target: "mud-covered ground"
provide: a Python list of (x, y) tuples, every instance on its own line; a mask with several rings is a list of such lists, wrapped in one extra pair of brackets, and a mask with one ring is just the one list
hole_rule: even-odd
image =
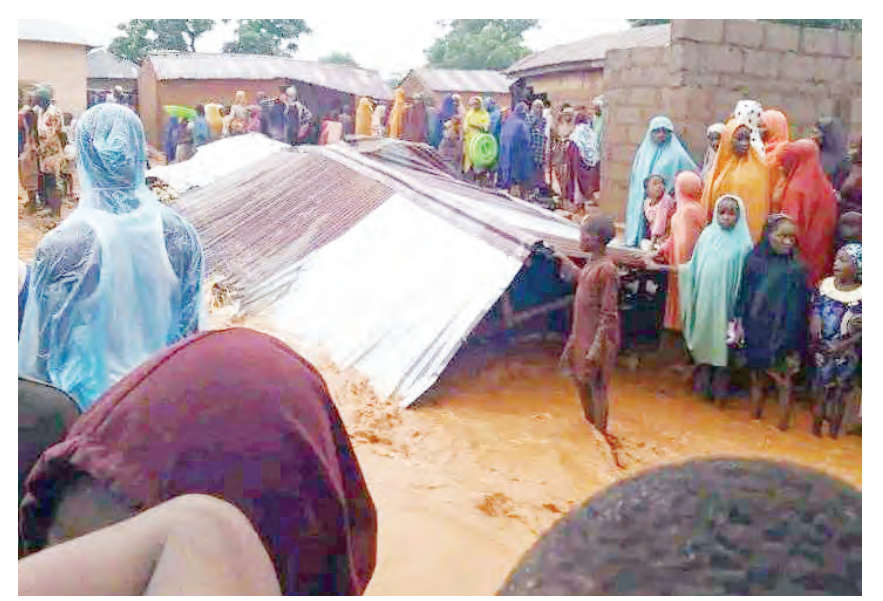
[[(728, 455), (785, 459), (823, 470), (860, 487), (862, 447), (860, 436), (817, 439), (810, 434), (808, 410), (802, 406), (790, 431), (780, 432), (775, 426), (779, 414), (771, 398), (763, 421), (749, 419), (746, 399), (734, 397), (725, 410), (690, 396), (685, 372), (674, 367), (669, 356), (644, 357), (638, 370), (618, 369), (611, 390), (610, 426), (612, 446), (585, 423), (570, 382), (557, 371), (561, 341), (523, 340), (505, 351), (472, 346), (459, 354), (437, 384), (414, 409), (400, 410), (389, 401), (378, 400), (359, 374), (342, 372), (329, 363), (317, 349), (305, 349), (285, 334), (255, 319), (244, 324), (277, 335), (316, 364), (328, 383), (351, 436), (379, 514), (378, 566), (367, 593), (377, 595), (492, 595), (525, 550), (565, 512), (609, 484), (649, 467), (696, 457)], [(51, 227), (51, 219), (19, 213), (19, 256), (28, 261), (39, 238)]]

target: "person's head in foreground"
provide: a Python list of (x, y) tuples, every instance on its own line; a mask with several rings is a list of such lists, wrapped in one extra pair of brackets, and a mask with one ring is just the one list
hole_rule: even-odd
[(665, 180), (663, 176), (653, 174), (644, 179), (645, 194), (649, 198), (656, 200), (661, 199), (665, 193)]
[(732, 230), (739, 221), (742, 213), (741, 201), (735, 195), (725, 195), (718, 199), (715, 209), (715, 221), (722, 229), (727, 231)]
[(361, 594), (373, 573), (376, 548), (376, 517), (374, 507), (345, 429), (321, 376), (311, 365), (277, 339), (245, 328), (200, 333), (151, 358), (106, 393), (70, 430), (65, 440), (46, 451), (28, 478), (19, 526), (27, 551), (35, 551), (122, 520), (178, 496), (192, 493), (214, 495), (236, 505), (251, 521), (270, 554), (284, 594)]
[(861, 493), (847, 484), (807, 468), (763, 460), (731, 459), (704, 459), (650, 470), (608, 487), (565, 516), (534, 544), (507, 578), (499, 595), (862, 595), (862, 557)]
[(602, 212), (591, 212), (583, 221), (580, 227), (580, 248), (585, 252), (596, 253), (603, 252), (604, 248), (616, 237), (616, 230), (614, 221), (612, 217)]

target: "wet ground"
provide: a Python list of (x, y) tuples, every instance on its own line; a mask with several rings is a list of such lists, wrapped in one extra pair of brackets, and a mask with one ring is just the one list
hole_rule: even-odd
[[(791, 430), (781, 433), (776, 427), (778, 412), (771, 398), (763, 421), (750, 420), (745, 398), (734, 398), (725, 410), (689, 395), (685, 373), (672, 367), (671, 356), (646, 356), (637, 372), (620, 367), (612, 382), (609, 427), (614, 443), (612, 447), (585, 422), (572, 386), (557, 370), (561, 341), (525, 340), (504, 351), (472, 346), (458, 355), (437, 384), (414, 409), (399, 411), (391, 402), (377, 400), (359, 374), (339, 372), (312, 349), (299, 348), (296, 341), (272, 331), (315, 363), (326, 379), (350, 433), (379, 514), (378, 566), (367, 593), (374, 595), (492, 595), (522, 554), (564, 513), (610, 483), (650, 467), (692, 458), (724, 455), (785, 459), (829, 472), (859, 487), (862, 482), (862, 442), (859, 436), (819, 439), (811, 435), (807, 407), (800, 407)], [(38, 219), (25, 215), (19, 220), (19, 256), (28, 259), (43, 232)], [(255, 321), (245, 325), (267, 330)]]

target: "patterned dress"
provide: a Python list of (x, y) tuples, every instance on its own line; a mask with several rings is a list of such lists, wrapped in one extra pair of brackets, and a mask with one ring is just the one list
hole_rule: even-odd
[(63, 127), (63, 116), (56, 104), (51, 104), (41, 115), (38, 122), (39, 154), (41, 171), (46, 174), (52, 174), (58, 177), (67, 166), (60, 134)]
[[(855, 333), (854, 319), (862, 315), (862, 291), (861, 287), (849, 292), (840, 291), (835, 287), (833, 276), (822, 281), (812, 301), (812, 315), (819, 318), (822, 324), (821, 343), (835, 342)], [(853, 347), (840, 354), (830, 353), (823, 347), (813, 353), (814, 364), (816, 369), (813, 380), (814, 385), (819, 388), (849, 385), (859, 371), (861, 363), (860, 348)]]

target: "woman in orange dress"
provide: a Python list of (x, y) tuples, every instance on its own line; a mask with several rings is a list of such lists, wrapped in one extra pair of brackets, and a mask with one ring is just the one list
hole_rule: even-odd
[(780, 164), (781, 154), (789, 141), (789, 132), (787, 118), (781, 111), (772, 109), (764, 111), (761, 115), (761, 132), (766, 154), (765, 159), (770, 172), (770, 214), (780, 213), (782, 187), (784, 180), (781, 176)]

